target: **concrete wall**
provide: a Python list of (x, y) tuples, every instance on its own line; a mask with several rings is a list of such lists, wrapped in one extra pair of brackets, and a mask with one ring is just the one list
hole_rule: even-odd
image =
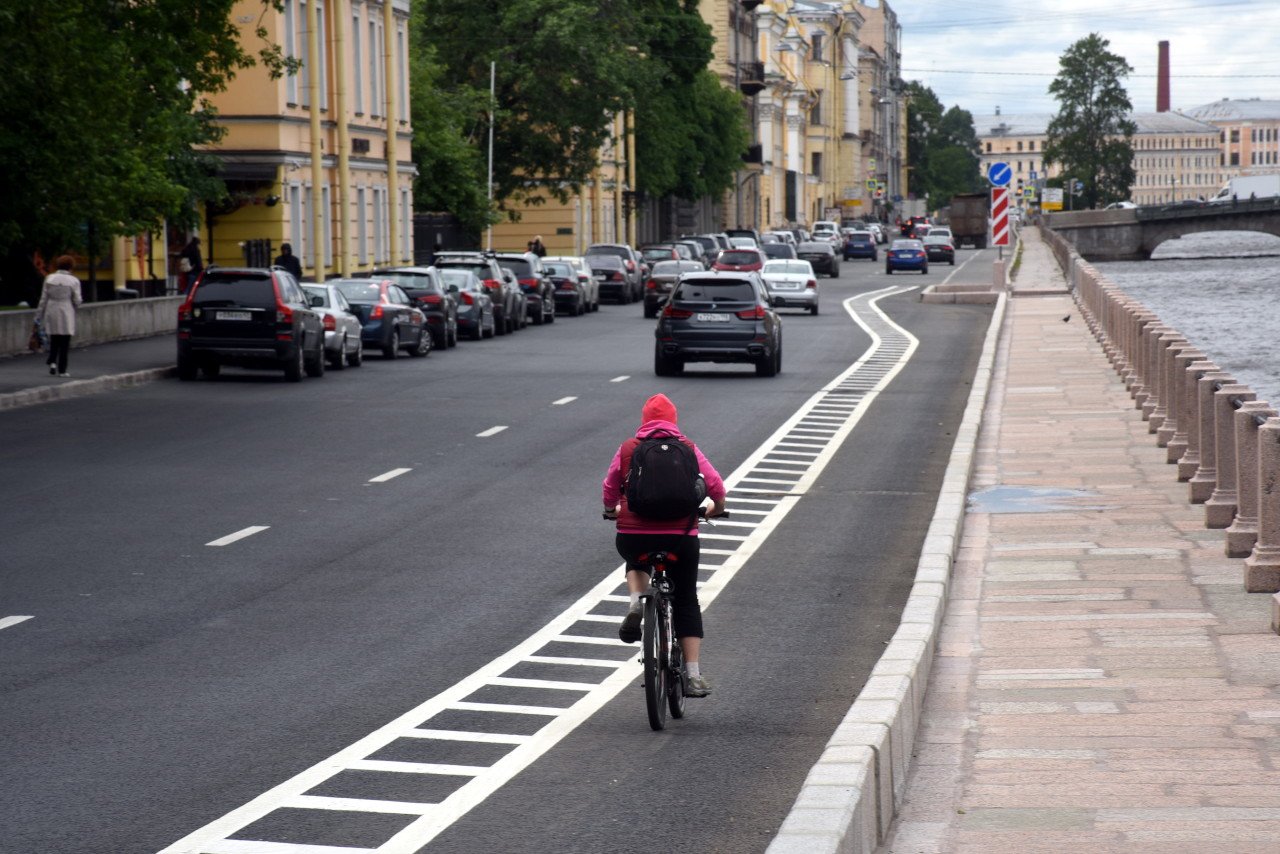
[[(77, 315), (77, 333), (72, 342), (73, 346), (144, 337), (176, 331), (178, 309), (184, 298), (180, 296), (153, 298), (82, 304)], [(27, 342), (36, 314), (35, 310), (0, 312), (0, 354), (11, 355), (27, 352)]]

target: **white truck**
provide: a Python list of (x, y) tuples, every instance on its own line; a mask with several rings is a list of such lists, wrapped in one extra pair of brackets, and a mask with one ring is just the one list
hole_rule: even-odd
[(1254, 198), (1264, 198), (1280, 196), (1280, 173), (1271, 175), (1239, 176), (1231, 178), (1215, 196), (1210, 199), (1208, 203), (1215, 204), (1230, 203), (1235, 200), (1244, 201)]

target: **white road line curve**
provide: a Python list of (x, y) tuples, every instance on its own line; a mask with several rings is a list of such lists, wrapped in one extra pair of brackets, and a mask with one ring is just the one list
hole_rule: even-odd
[[(508, 753), (478, 772), (437, 804), (416, 805), (381, 802), (370, 803), (369, 812), (396, 809), (418, 816), (377, 848), (359, 850), (388, 854), (413, 854), (525, 769), (638, 678), (641, 671), (634, 645), (623, 644), (616, 638), (575, 635), (572, 628), (605, 602), (617, 602), (623, 574), (620, 565), (566, 610), (520, 644), (442, 692), (343, 749), (162, 850), (161, 854), (207, 854), (211, 852), (308, 851), (279, 842), (228, 839), (273, 812), (310, 797), (310, 791), (344, 770), (375, 767), (369, 758), (399, 738), (423, 738), (423, 733), (446, 732), (445, 739), (464, 740), (471, 738), (512, 744)], [(816, 481), (874, 401), (909, 361), (919, 345), (916, 338), (892, 321), (876, 304), (884, 298), (910, 291), (916, 287), (890, 286), (845, 299), (846, 312), (868, 334), (872, 343), (855, 363), (820, 389), (725, 479), (729, 507), (752, 506), (755, 526), (745, 537), (704, 532), (726, 548), (705, 548), (705, 554), (725, 557), (699, 585), (701, 602), (707, 608)], [(605, 678), (566, 691), (570, 705), (562, 707), (469, 700), (479, 692), (536, 691), (541, 689), (511, 686), (516, 680), (506, 674), (518, 665), (581, 666)], [(433, 729), (435, 716), (458, 711), (488, 712), (499, 718), (547, 719), (530, 736), (503, 731), (492, 733)], [(845, 420), (829, 438), (805, 440), (803, 453), (779, 450), (800, 422), (820, 406), (828, 412), (836, 398), (847, 408)], [(780, 453), (810, 458), (782, 488), (768, 489), (743, 487), (771, 456)], [(313, 809), (329, 809), (332, 802), (358, 811), (359, 799), (328, 802), (318, 798), (305, 802)], [(846, 397), (856, 384), (856, 398)], [(418, 773), (432, 773), (425, 764)], [(637, 703), (637, 722), (643, 718)]]

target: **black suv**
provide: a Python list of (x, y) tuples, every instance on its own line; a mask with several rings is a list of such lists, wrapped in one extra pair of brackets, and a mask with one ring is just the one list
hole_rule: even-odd
[(437, 253), (435, 265), (438, 269), (464, 269), (474, 272), (490, 295), (493, 305), (495, 331), (496, 335), (504, 335), (521, 327), (523, 299), (518, 284), (511, 286), (505, 282), (501, 268), (491, 253), (478, 251), (452, 251)]
[(536, 325), (555, 322), (555, 288), (543, 268), (540, 257), (531, 253), (500, 253), (494, 256), (500, 266), (510, 271), (516, 278), (525, 297), (527, 317)]
[(758, 376), (773, 377), (781, 370), (782, 352), (781, 322), (773, 307), (763, 280), (754, 272), (713, 271), (685, 275), (660, 313), (655, 335), (655, 372), (659, 377), (680, 374), (686, 363), (692, 361), (752, 363)]
[(209, 377), (216, 377), (222, 365), (283, 370), (286, 380), (301, 381), (303, 374), (314, 377), (324, 376), (325, 364), (323, 321), (291, 274), (282, 268), (233, 268), (211, 267), (204, 271), (179, 309), (177, 337), (177, 363), (179, 379), (194, 380), (199, 370)]

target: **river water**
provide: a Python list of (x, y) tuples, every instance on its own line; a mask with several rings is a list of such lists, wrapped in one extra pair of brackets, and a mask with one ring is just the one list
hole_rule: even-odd
[(1280, 238), (1253, 232), (1220, 232), (1191, 235), (1161, 244), (1150, 261), (1101, 263), (1095, 265), (1108, 279), (1156, 313), (1166, 324), (1171, 325), (1225, 370), (1255, 391), (1258, 398), (1280, 407)]

